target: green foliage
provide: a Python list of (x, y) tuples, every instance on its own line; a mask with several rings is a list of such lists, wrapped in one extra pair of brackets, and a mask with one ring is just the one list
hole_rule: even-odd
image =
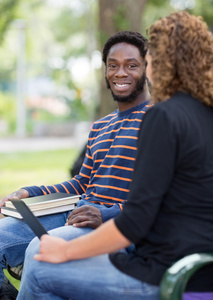
[(73, 120), (88, 120), (87, 108), (86, 107), (82, 102), (81, 99), (74, 99), (76, 100), (72, 101), (70, 106), (71, 108), (70, 119)]
[(0, 120), (3, 120), (8, 122), (8, 127), (10, 133), (14, 131), (15, 127), (16, 113), (16, 103), (14, 98), (11, 94), (7, 93), (0, 92)]
[(44, 109), (40, 108), (36, 109), (30, 109), (28, 112), (28, 119), (31, 119), (31, 121), (35, 121), (33, 120), (39, 121), (50, 122), (54, 123), (60, 121), (62, 121), (66, 118), (64, 116), (58, 115), (54, 115), (50, 112)]
[(150, 0), (152, 1), (147, 1), (143, 15), (142, 20), (142, 27), (141, 31), (144, 36), (148, 36), (146, 34), (146, 29), (153, 23), (161, 17), (163, 17), (176, 10), (172, 7), (171, 8), (170, 1), (168, 0), (163, 1), (159, 0)]
[(168, 0), (164, 1), (160, 0), (152, 0), (147, 3), (149, 3), (153, 6), (157, 8), (160, 7), (164, 6), (166, 2), (170, 2)]
[(196, 0), (195, 2), (195, 6), (190, 12), (196, 15), (198, 15), (202, 16), (205, 21), (208, 25), (210, 30), (213, 31), (213, 0)]
[[(88, 21), (90, 12), (88, 10), (88, 2), (83, 0), (79, 1), (82, 9), (77, 14), (70, 5), (62, 6), (56, 3), (56, 7), (47, 1), (37, 0), (25, 1), (27, 0), (16, 0), (0, 1), (1, 6), (0, 9), (4, 16), (11, 15), (11, 20), (21, 19), (25, 21), (26, 25), (26, 73), (27, 79), (30, 80), (38, 77), (51, 78), (56, 88), (47, 94), (40, 94), (41, 97), (66, 98), (70, 91), (91, 87), (91, 80), (92, 76), (80, 86), (81, 83), (74, 83), (70, 70), (70, 58), (74, 59), (87, 54), (88, 48), (88, 38), (87, 31), (89, 27)], [(18, 44), (18, 31), (14, 22), (12, 27), (7, 22), (7, 32), (2, 30), (2, 36), (5, 36), (4, 42), (0, 50), (1, 63), (0, 70), (0, 90), (13, 91), (10, 85), (11, 81), (16, 82), (16, 77), (17, 52)], [(84, 102), (72, 98), (67, 102), (71, 108), (71, 114), (66, 114), (62, 116), (51, 115), (51, 113), (42, 109), (37, 110), (41, 118), (45, 121), (55, 122), (69, 118), (80, 120), (88, 119), (87, 108)], [(5, 97), (4, 102), (4, 106), (0, 112), (5, 111), (1, 114), (9, 123), (11, 133), (16, 124), (15, 102), (12, 110), (7, 107), (11, 105), (10, 101), (6, 104), (7, 99)], [(32, 132), (31, 111), (27, 111), (27, 124), (28, 132)], [(1, 35), (1, 20), (3, 24), (4, 18), (0, 19), (0, 37)], [(7, 113), (11, 111), (11, 114)]]
[(104, 31), (100, 30), (98, 35), (99, 39), (100, 47), (102, 51), (102, 49), (107, 40), (110, 36)]
[(54, 33), (56, 40), (62, 42), (67, 41), (71, 37), (77, 33), (81, 32), (85, 30), (86, 25), (85, 23), (86, 19), (84, 15), (73, 15), (72, 11), (66, 7), (62, 9), (59, 15), (53, 20), (52, 21), (52, 25), (55, 26), (55, 24), (60, 24), (60, 26), (56, 26), (55, 30), (54, 28)]
[[(81, 89), (89, 89), (91, 92), (91, 99), (99, 100), (95, 91), (99, 78), (93, 74), (88, 76), (87, 80), (76, 81), (71, 70), (73, 62), (82, 56), (91, 57), (94, 49), (100, 44), (102, 49), (103, 45), (109, 37), (105, 33), (98, 31), (98, 8), (99, 0), (87, 0), (71, 1), (63, 6), (60, 1), (55, 1), (32, 0), (0, 0), (0, 13), (1, 17), (0, 22), (0, 56), (1, 60), (0, 71), (0, 89), (3, 90), (13, 91), (9, 83), (16, 81), (16, 69), (18, 38), (18, 32), (13, 20), (22, 19), (26, 21), (26, 51), (27, 73), (28, 79), (40, 77), (51, 78), (58, 88), (50, 92), (50, 97), (60, 97), (66, 100), (71, 110), (70, 115), (64, 115), (64, 119), (71, 118), (84, 120), (89, 117), (88, 109), (84, 101), (77, 99), (68, 99), (70, 91)], [(142, 34), (146, 35), (146, 28), (148, 27), (159, 18), (169, 14), (176, 10), (171, 5), (171, 0), (150, 0), (146, 2), (145, 10), (142, 15), (142, 26), (141, 30)], [(213, 0), (195, 0), (195, 7), (189, 12), (202, 16), (212, 30), (213, 26)], [(112, 21), (115, 31), (128, 30), (130, 26), (129, 15), (124, 5), (120, 5), (114, 12)], [(5, 103), (2, 114), (2, 104), (0, 103), (0, 118), (7, 118), (11, 132), (15, 126), (15, 104), (9, 100), (8, 107)], [(46, 119), (57, 120), (62, 117), (55, 117), (42, 110), (38, 113)], [(30, 131), (32, 125), (28, 119), (28, 127)], [(183, 4), (188, 2), (182, 0)], [(4, 102), (8, 100), (5, 97)], [(0, 93), (0, 101), (2, 97)]]
[[(147, 2), (143, 16), (143, 20), (142, 33), (145, 34), (145, 31), (147, 27), (148, 27), (154, 22), (161, 17), (163, 17), (175, 11), (176, 11), (174, 7), (172, 7), (169, 0), (164, 1), (158, 0), (151, 0)], [(193, 14), (202, 16), (203, 18), (207, 23), (211, 31), (212, 30), (213, 32), (213, 0), (195, 0), (195, 4), (194, 8), (190, 9), (184, 9), (186, 10)]]
[(0, 43), (2, 43), (3, 38), (8, 28), (12, 21), (16, 18), (17, 14), (17, 8), (19, 4), (20, 1), (18, 0), (0, 0), (0, 17), (1, 15), (0, 22)]
[(123, 5), (119, 5), (113, 17), (116, 31), (128, 30), (130, 27), (130, 23), (127, 17), (126, 7)]

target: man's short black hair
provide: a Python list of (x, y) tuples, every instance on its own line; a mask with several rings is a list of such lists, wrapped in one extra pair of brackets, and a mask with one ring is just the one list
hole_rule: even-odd
[(142, 57), (143, 58), (145, 57), (148, 47), (148, 40), (144, 37), (138, 32), (132, 31), (121, 31), (110, 37), (105, 44), (103, 50), (102, 55), (102, 59), (105, 64), (106, 64), (107, 56), (110, 49), (115, 44), (124, 42), (128, 44), (130, 44), (136, 46), (139, 50)]

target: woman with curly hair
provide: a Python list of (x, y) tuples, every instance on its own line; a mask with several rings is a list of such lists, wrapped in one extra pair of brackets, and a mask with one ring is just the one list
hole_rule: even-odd
[[(135, 164), (135, 169), (128, 200), (119, 216), (107, 222), (91, 233), (70, 241), (46, 235), (41, 238), (40, 249), (35, 250), (34, 260), (26, 255), (25, 279), (22, 283), (18, 299), (80, 299), (107, 300), (128, 299), (159, 300), (159, 284), (166, 269), (175, 261), (194, 252), (205, 252), (212, 251), (213, 237), (213, 107), (213, 37), (202, 20), (185, 12), (177, 12), (159, 20), (151, 26), (149, 31), (150, 41), (149, 52), (147, 56), (147, 75), (152, 85), (152, 97), (155, 104), (145, 115), (139, 135), (137, 156)], [(187, 291), (183, 299), (213, 299), (212, 267), (200, 269), (187, 285)], [(61, 294), (54, 295), (54, 285), (61, 286)], [(70, 288), (69, 296), (65, 295), (63, 287), (66, 283)], [(51, 274), (58, 272), (58, 281), (53, 283)], [(61, 268), (66, 268), (66, 276), (61, 276)], [(126, 248), (135, 243), (135, 249)], [(22, 288), (27, 292), (23, 296)], [(31, 248), (35, 245), (31, 243)]]
[(160, 20), (153, 24), (147, 32), (149, 35), (149, 42), (150, 48), (149, 53), (152, 57), (153, 83), (152, 97), (155, 103), (167, 100), (172, 96), (179, 91), (190, 94), (208, 106), (213, 106), (213, 38), (212, 33), (208, 31), (206, 23), (203, 22), (201, 18), (191, 15), (186, 12), (178, 12)]

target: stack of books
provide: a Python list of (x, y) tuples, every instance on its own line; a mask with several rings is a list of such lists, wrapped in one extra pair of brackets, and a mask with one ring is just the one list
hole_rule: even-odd
[[(25, 202), (27, 206), (28, 206), (35, 216), (41, 216), (58, 213), (73, 210), (76, 206), (76, 204), (81, 197), (80, 195), (63, 193), (55, 193), (53, 194), (49, 194), (40, 196), (21, 199), (21, 200)], [(1, 208), (1, 213), (6, 216), (10, 216), (22, 219), (22, 217), (18, 211), (16, 209), (11, 201), (6, 201), (5, 206)]]

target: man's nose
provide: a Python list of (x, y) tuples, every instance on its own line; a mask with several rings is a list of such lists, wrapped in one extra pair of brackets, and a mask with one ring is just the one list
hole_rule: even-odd
[(124, 67), (122, 66), (120, 66), (117, 71), (115, 75), (115, 76), (120, 77), (128, 76), (128, 75)]

